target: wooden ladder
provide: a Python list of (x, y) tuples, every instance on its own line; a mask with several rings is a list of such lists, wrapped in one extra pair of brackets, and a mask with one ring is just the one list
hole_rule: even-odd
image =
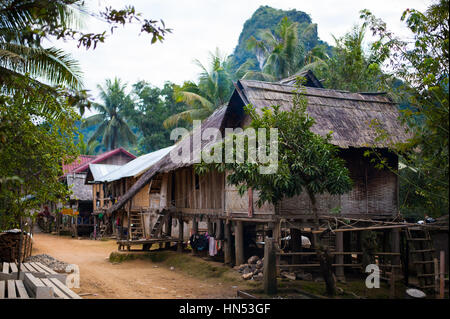
[(167, 220), (170, 214), (164, 211), (162, 211), (159, 215), (157, 220), (153, 226), (153, 227), (150, 233), (150, 237), (154, 238), (159, 236), (161, 232), (162, 228), (164, 224)]
[(144, 236), (144, 232), (142, 222), (142, 214), (138, 212), (130, 212), (130, 218), (129, 222), (130, 228), (129, 226), (130, 232), (130, 239), (132, 240), (136, 240), (141, 238)]
[(434, 254), (433, 242), (428, 230), (426, 230), (421, 227), (406, 228), (406, 238), (409, 248), (409, 257), (415, 267), (417, 273), (417, 277), (419, 281), (419, 287), (424, 290), (434, 291), (435, 286), (434, 273), (434, 267), (433, 252)]

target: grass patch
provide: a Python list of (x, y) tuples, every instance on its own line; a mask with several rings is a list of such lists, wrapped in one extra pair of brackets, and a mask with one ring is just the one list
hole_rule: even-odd
[(224, 282), (241, 286), (253, 287), (262, 285), (262, 282), (248, 281), (242, 280), (240, 274), (231, 268), (224, 265), (219, 262), (207, 261), (197, 257), (184, 253), (181, 254), (173, 251), (149, 251), (147, 252), (112, 252), (109, 257), (109, 262), (123, 262), (135, 260), (146, 260), (154, 263), (158, 263), (163, 267), (167, 268), (174, 267), (176, 272), (178, 271), (190, 276), (201, 279), (219, 279)]

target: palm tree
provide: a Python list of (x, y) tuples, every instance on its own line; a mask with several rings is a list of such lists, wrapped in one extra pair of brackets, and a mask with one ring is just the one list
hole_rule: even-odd
[(100, 125), (88, 141), (88, 145), (94, 144), (97, 139), (102, 137), (102, 143), (108, 151), (124, 145), (136, 143), (137, 138), (130, 128), (125, 119), (125, 113), (127, 108), (132, 106), (133, 102), (130, 96), (125, 93), (126, 84), (123, 85), (119, 79), (115, 78), (114, 81), (107, 79), (103, 88), (100, 84), (97, 86), (100, 91), (100, 96), (104, 104), (93, 103), (94, 108), (100, 113), (89, 117), (83, 122), (81, 127), (84, 128), (95, 125)]
[(210, 52), (210, 62), (208, 67), (205, 67), (200, 61), (196, 60), (194, 62), (202, 71), (200, 74), (198, 84), (191, 82), (186, 82), (181, 86), (175, 86), (175, 98), (176, 102), (183, 102), (187, 104), (189, 108), (183, 112), (172, 115), (163, 122), (166, 128), (174, 126), (181, 120), (185, 120), (191, 122), (194, 120), (202, 120), (209, 116), (217, 107), (226, 103), (231, 96), (233, 88), (230, 61), (227, 57), (224, 57), (217, 48), (215, 53)]
[(260, 71), (248, 71), (243, 78), (247, 79), (250, 78), (271, 81), (276, 81), (294, 74), (299, 71), (302, 65), (303, 49), (299, 42), (298, 31), (298, 23), (290, 21), (287, 17), (284, 17), (277, 26), (274, 33), (268, 29), (260, 31), (258, 36), (262, 40), (257, 40), (253, 35), (247, 42), (247, 48), (255, 51), (259, 63)]
[[(287, 17), (284, 17), (277, 26), (274, 33), (268, 29), (260, 31), (258, 35), (259, 40), (252, 36), (247, 42), (247, 48), (254, 51), (258, 60), (259, 66), (259, 70), (251, 70), (245, 73), (243, 79), (253, 79), (274, 82), (293, 75), (306, 69), (313, 70), (324, 65), (326, 60), (329, 58), (324, 45), (317, 45), (306, 53), (298, 34), (299, 23), (290, 21)], [(302, 39), (315, 26), (311, 25), (302, 32)]]
[(76, 61), (61, 50), (53, 47), (45, 48), (41, 47), (42, 35), (31, 28), (38, 28), (51, 25), (56, 25), (62, 27), (71, 27), (80, 24), (79, 13), (83, 11), (83, 6), (75, 1), (42, 1), (32, 0), (28, 1), (20, 0), (7, 0), (0, 3), (0, 90), (7, 93), (19, 89), (29, 89), (30, 85), (40, 90), (53, 93), (56, 91), (50, 86), (61, 85), (73, 90), (80, 90), (82, 86), (80, 70)]

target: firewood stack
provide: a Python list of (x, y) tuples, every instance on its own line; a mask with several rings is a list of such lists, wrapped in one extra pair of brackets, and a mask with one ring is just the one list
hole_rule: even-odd
[[(0, 261), (7, 262), (18, 262), (19, 258), (20, 231), (21, 230), (10, 230), (12, 231), (0, 232)], [(22, 240), (21, 258), (23, 262), (23, 260), (31, 255), (32, 247), (32, 240), (28, 233), (24, 233)]]

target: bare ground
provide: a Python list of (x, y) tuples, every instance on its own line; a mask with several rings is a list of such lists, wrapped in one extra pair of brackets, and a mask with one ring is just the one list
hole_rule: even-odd
[(133, 260), (122, 263), (110, 263), (109, 258), (110, 253), (117, 250), (117, 246), (114, 240), (105, 241), (81, 240), (68, 237), (62, 237), (41, 233), (34, 234), (33, 255), (46, 253), (64, 262), (78, 264), (80, 271), (80, 289), (73, 289), (78, 293), (89, 293), (93, 294), (83, 298), (151, 298), (155, 299), (162, 298), (168, 299), (179, 298), (183, 299), (204, 298), (235, 298), (237, 287), (225, 282), (218, 280), (195, 278), (179, 272), (162, 267), (148, 260)]

